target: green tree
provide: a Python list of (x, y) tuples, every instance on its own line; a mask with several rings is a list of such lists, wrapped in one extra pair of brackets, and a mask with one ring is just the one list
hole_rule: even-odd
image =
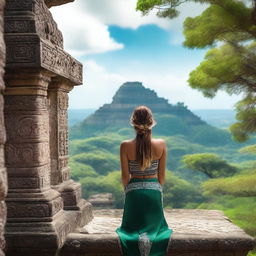
[(200, 190), (198, 190), (198, 187), (185, 180), (178, 177), (174, 175), (171, 171), (167, 171), (166, 173), (166, 177), (165, 182), (163, 189), (163, 198), (164, 206), (175, 208), (186, 208), (186, 205), (189, 204), (194, 203), (192, 204), (197, 204), (201, 203), (204, 199)]
[(202, 172), (206, 174), (209, 178), (214, 178), (225, 177), (234, 175), (237, 171), (236, 167), (229, 164), (224, 160), (217, 155), (212, 153), (200, 153), (196, 154), (191, 154), (183, 156), (182, 161), (188, 169), (189, 169)]
[(114, 170), (119, 168), (119, 159), (117, 154), (112, 154), (108, 152), (97, 150), (98, 151), (94, 151), (87, 153), (83, 153), (77, 154), (72, 157), (72, 160), (77, 162), (80, 163), (91, 166), (98, 174), (104, 175)]
[[(137, 10), (141, 11), (144, 15), (148, 14), (151, 10), (157, 8), (157, 16), (172, 18), (177, 17), (179, 13), (178, 9), (179, 5), (189, 2), (207, 3), (209, 7), (198, 16), (193, 18), (189, 17), (184, 21), (184, 33), (185, 37), (184, 46), (191, 48), (196, 48), (215, 47), (207, 52), (205, 56), (205, 60), (194, 70), (190, 74), (188, 82), (191, 87), (201, 91), (203, 95), (210, 98), (214, 97), (219, 90), (224, 90), (229, 94), (242, 94), (243, 99), (236, 103), (237, 114), (236, 115), (237, 122), (230, 127), (234, 139), (241, 142), (247, 140), (251, 134), (256, 133), (256, 53), (256, 0), (250, 0), (246, 1), (240, 0), (137, 0)], [(221, 43), (219, 47), (216, 47), (217, 43)]]
[(72, 157), (69, 162), (69, 166), (71, 169), (71, 178), (77, 181), (85, 177), (94, 177), (98, 176), (98, 175), (94, 169), (89, 165), (88, 165), (74, 161), (73, 162)]

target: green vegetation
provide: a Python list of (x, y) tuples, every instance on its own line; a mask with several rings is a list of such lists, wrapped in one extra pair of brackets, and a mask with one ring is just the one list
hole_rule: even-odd
[(231, 165), (221, 158), (216, 154), (210, 153), (203, 153), (199, 154), (196, 154), (184, 155), (182, 159), (182, 161), (186, 166), (189, 169), (197, 171), (197, 170), (201, 172), (206, 174), (209, 178), (216, 178), (221, 177), (230, 176), (234, 175), (237, 171), (237, 167)]
[[(166, 182), (164, 186), (163, 199), (165, 208), (197, 208), (218, 209), (223, 210), (228, 217), (236, 224), (243, 228), (248, 234), (255, 235), (256, 231), (255, 216), (256, 203), (254, 197), (256, 193), (256, 163), (254, 155), (255, 145), (249, 145), (242, 148), (236, 144), (229, 144), (222, 146), (216, 146), (199, 144), (191, 141), (191, 138), (181, 135), (161, 136), (166, 141), (168, 149)], [(108, 192), (112, 193), (115, 199), (115, 208), (123, 208), (124, 196), (119, 167), (119, 146), (121, 141), (130, 138), (134, 135), (133, 129), (131, 128), (122, 128), (113, 133), (109, 133), (103, 136), (98, 130), (99, 136), (70, 141), (70, 158), (69, 165), (72, 170), (72, 178), (82, 184), (83, 197), (87, 198), (94, 194)]]
[(255, 106), (256, 98), (255, 94), (256, 90), (256, 56), (255, 52), (256, 48), (256, 7), (255, 0), (242, 1), (232, 0), (141, 0), (137, 0), (137, 9), (145, 15), (155, 8), (158, 10), (157, 16), (171, 19), (179, 15), (178, 7), (187, 2), (195, 2), (206, 4), (207, 8), (200, 15), (193, 18), (189, 17), (184, 21), (183, 31), (185, 38), (183, 45), (189, 48), (212, 48), (206, 53), (205, 58), (195, 70), (191, 71), (190, 76), (188, 81), (190, 86), (202, 92), (204, 96), (213, 98), (219, 90), (224, 90), (229, 94), (241, 94), (242, 98), (236, 105), (236, 116), (237, 122), (233, 124), (230, 128), (234, 138), (238, 141), (244, 141), (256, 132), (256, 110)]
[[(119, 163), (119, 148), (121, 141), (135, 137), (134, 132), (128, 121), (132, 110), (138, 103), (151, 106), (157, 123), (153, 130), (154, 137), (159, 137), (165, 140), (168, 148), (166, 181), (164, 187), (164, 206), (168, 208), (200, 208), (219, 209), (224, 211), (226, 215), (252, 235), (256, 234), (255, 215), (255, 173), (256, 168), (255, 149), (256, 137), (242, 145), (232, 140), (229, 130), (219, 129), (207, 124), (194, 114), (182, 102), (172, 106), (165, 99), (157, 97), (156, 93), (137, 83), (126, 83), (120, 87), (111, 104), (106, 104), (80, 123), (71, 128), (70, 134), (72, 139), (69, 146), (70, 158), (69, 164), (72, 169), (72, 178), (82, 183), (83, 198), (87, 198), (96, 193), (110, 192), (114, 195), (116, 208), (123, 208), (124, 195), (121, 183), (121, 175)], [(144, 99), (142, 95), (148, 95)]]

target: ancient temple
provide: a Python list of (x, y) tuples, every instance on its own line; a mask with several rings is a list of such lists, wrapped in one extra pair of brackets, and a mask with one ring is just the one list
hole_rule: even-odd
[[(68, 93), (77, 85), (82, 84), (82, 65), (75, 59), (63, 50), (63, 38), (48, 8), (67, 3), (73, 0), (0, 0), (0, 132), (0, 256), (6, 255), (10, 256), (97, 255), (120, 255), (116, 236), (112, 229), (110, 233), (103, 229), (99, 234), (95, 226), (100, 217), (93, 220), (91, 204), (81, 197), (81, 185), (70, 178), (70, 169), (68, 163), (68, 132), (67, 121)], [(233, 225), (221, 214), (216, 217), (210, 212), (204, 216), (200, 211), (194, 214), (188, 210), (181, 210), (177, 214), (171, 213), (171, 219), (176, 220), (177, 216), (184, 216), (181, 222), (193, 228), (187, 236), (177, 230), (170, 247), (170, 255), (243, 256), (255, 245), (255, 240)], [(217, 231), (213, 228), (198, 235), (193, 229), (198, 227), (195, 223), (199, 216), (208, 223), (216, 223)], [(219, 228), (222, 223), (230, 228), (225, 232)], [(177, 228), (184, 231), (185, 227), (181, 225)], [(97, 225), (104, 226), (106, 221)], [(190, 221), (191, 215), (195, 218)], [(92, 231), (87, 230), (90, 226)]]
[[(5, 203), (1, 200), (1, 215), (2, 219), (1, 232), (1, 247), (4, 247), (2, 230), (5, 222), (5, 237), (6, 243), (5, 250), (8, 255), (55, 255), (56, 251), (63, 245), (68, 234), (77, 228), (83, 226), (92, 219), (91, 204), (81, 198), (81, 185), (70, 178), (70, 169), (68, 165), (68, 130), (67, 121), (68, 93), (77, 85), (82, 84), (82, 65), (75, 59), (63, 50), (63, 40), (62, 35), (53, 19), (48, 7), (63, 4), (71, 1), (55, 0), (9, 0), (1, 3), (1, 10), (2, 15), (1, 20), (1, 31), (5, 34), (1, 38), (1, 74), (3, 74), (4, 59), (6, 59), (4, 81), (1, 79), (1, 87), (3, 95), (0, 99), (1, 113), (3, 113), (3, 99), (4, 101), (4, 118), (2, 114), (0, 120), (1, 128), (5, 127), (5, 132), (1, 129), (1, 163), (1, 199), (5, 199)], [(4, 40), (6, 45), (6, 58), (4, 53)], [(6, 183), (8, 175), (8, 194)], [(5, 142), (5, 151), (3, 146)]]

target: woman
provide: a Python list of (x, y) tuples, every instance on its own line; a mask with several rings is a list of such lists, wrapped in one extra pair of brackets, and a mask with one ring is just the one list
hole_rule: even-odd
[(132, 140), (122, 142), (120, 146), (120, 156), (122, 176), (122, 181), (125, 191), (125, 198), (124, 209), (121, 227), (116, 230), (120, 240), (122, 253), (126, 256), (159, 256), (166, 255), (172, 230), (168, 228), (163, 211), (162, 188), (165, 178), (166, 154), (166, 146), (163, 139), (152, 139), (152, 128), (156, 123), (153, 118), (151, 110), (145, 106), (138, 106), (134, 111), (131, 117), (131, 123), (134, 127), (136, 132), (136, 138)]

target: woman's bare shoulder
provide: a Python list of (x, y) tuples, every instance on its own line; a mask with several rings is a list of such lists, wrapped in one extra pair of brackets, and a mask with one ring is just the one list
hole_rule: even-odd
[(158, 138), (152, 138), (152, 143), (158, 145), (163, 145), (163, 147), (166, 143), (164, 139)]
[(120, 145), (123, 146), (128, 146), (133, 144), (134, 142), (134, 140), (132, 139), (128, 140), (126, 140), (122, 141)]

